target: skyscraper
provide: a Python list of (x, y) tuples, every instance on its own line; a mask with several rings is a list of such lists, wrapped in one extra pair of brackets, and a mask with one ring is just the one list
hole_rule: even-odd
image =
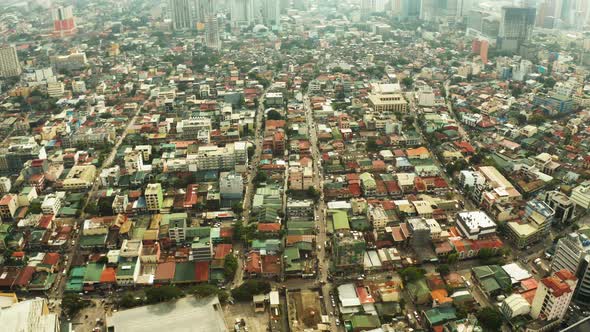
[(210, 48), (218, 50), (221, 46), (219, 31), (219, 26), (216, 13), (215, 7), (214, 0), (202, 0), (202, 5), (201, 9), (203, 10), (205, 21), (205, 45)]
[(7, 46), (0, 46), (0, 77), (7, 77), (18, 76), (22, 73), (18, 57), (17, 52), (15, 47), (6, 45)]
[(192, 15), (193, 11), (191, 7), (191, 0), (169, 0), (169, 5), (170, 15), (172, 22), (172, 26), (174, 30), (186, 30), (191, 29), (194, 27)]
[(502, 9), (502, 16), (500, 24), (500, 29), (498, 39), (498, 45), (501, 50), (506, 51), (510, 51), (517, 52), (524, 43), (528, 42), (531, 36), (535, 22), (536, 8), (504, 7)]
[(247, 25), (247, 26), (251, 25), (254, 21), (254, 0), (231, 0), (229, 6), (230, 4), (231, 23), (232, 27)]
[(61, 37), (73, 34), (76, 30), (75, 17), (74, 19), (72, 6), (61, 6), (53, 9), (52, 14), (54, 29), (54, 34)]

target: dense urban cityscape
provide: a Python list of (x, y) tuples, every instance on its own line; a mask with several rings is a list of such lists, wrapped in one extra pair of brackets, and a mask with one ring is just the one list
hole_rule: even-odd
[(53, 0), (0, 0), (0, 330), (10, 332), (128, 331), (379, 332), (590, 331), (590, 1), (584, 0)]

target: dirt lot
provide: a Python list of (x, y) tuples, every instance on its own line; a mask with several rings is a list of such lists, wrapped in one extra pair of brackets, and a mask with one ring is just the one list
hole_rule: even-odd
[(294, 331), (301, 331), (305, 328), (316, 328), (317, 324), (321, 322), (321, 304), (319, 301), (319, 295), (316, 291), (308, 290), (302, 290), (298, 291), (289, 292), (288, 299), (290, 314), (289, 312), (289, 317), (293, 320), (296, 316), (297, 322), (291, 326)]
[[(105, 310), (100, 300), (92, 299), (93, 304), (86, 308), (82, 309), (78, 315), (72, 320), (73, 329), (76, 331), (91, 331), (98, 326), (102, 328), (104, 327), (105, 317)], [(97, 319), (101, 319), (103, 323), (102, 325), (97, 325)]]
[(224, 317), (229, 331), (233, 331), (236, 318), (245, 320), (248, 332), (266, 332), (269, 322), (269, 315), (268, 311), (255, 313), (253, 304), (249, 303), (236, 303), (233, 305), (224, 305)]

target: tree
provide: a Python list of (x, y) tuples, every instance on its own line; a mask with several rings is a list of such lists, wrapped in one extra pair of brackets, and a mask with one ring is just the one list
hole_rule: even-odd
[(209, 284), (201, 284), (193, 287), (188, 291), (197, 298), (205, 298), (216, 294), (219, 292), (219, 288), (213, 285)]
[(485, 330), (490, 331), (499, 331), (502, 325), (502, 316), (500, 312), (490, 307), (485, 307), (480, 310), (475, 314), (479, 322)]
[(258, 280), (247, 280), (246, 282), (231, 291), (231, 294), (234, 299), (238, 301), (251, 301), (253, 296), (259, 294), (265, 294), (270, 292), (271, 288), (270, 283), (266, 281)]
[(379, 147), (377, 143), (375, 138), (372, 137), (368, 139), (366, 146), (366, 150), (369, 152), (375, 152), (377, 151)]
[(556, 83), (555, 79), (551, 78), (553, 77), (549, 77), (547, 78), (546, 78), (543, 84), (545, 88), (546, 88), (550, 89), (554, 87)]
[(236, 203), (232, 205), (232, 211), (236, 214), (241, 214), (243, 211), (243, 207), (241, 202), (236, 202)]
[(435, 270), (443, 276), (449, 275), (448, 274), (450, 273), (450, 269), (449, 265), (445, 264), (440, 264)]
[(146, 296), (146, 303), (156, 303), (168, 301), (174, 299), (181, 297), (183, 293), (180, 289), (175, 286), (170, 286), (166, 285), (168, 286), (164, 286), (157, 288), (149, 288), (145, 290)]
[(319, 191), (315, 188), (313, 187), (309, 187), (307, 190), (307, 195), (313, 199), (313, 200), (317, 202), (319, 199), (321, 195)]
[(458, 254), (456, 253), (452, 253), (447, 256), (447, 263), (451, 265), (455, 264), (458, 260)]
[(266, 118), (269, 120), (282, 120), (283, 118), (283, 117), (277, 110), (271, 109), (266, 114)]
[(238, 263), (237, 259), (234, 254), (230, 254), (225, 257), (224, 262), (224, 275), (227, 279), (228, 278), (232, 277), (236, 272), (238, 267)]
[(415, 267), (408, 267), (404, 269), (403, 269), (399, 272), (405, 282), (413, 282), (419, 280), (423, 278), (426, 272), (424, 269)]
[(131, 292), (126, 292), (117, 302), (119, 307), (124, 308), (129, 308), (141, 305), (143, 304), (143, 302), (140, 298), (136, 298)]
[(29, 212), (32, 214), (39, 214), (42, 212), (41, 207), (41, 201), (40, 201), (36, 199), (30, 203), (29, 210)]
[(88, 203), (84, 211), (86, 214), (93, 215), (97, 215), (98, 213), (98, 209), (97, 204), (93, 201), (92, 201)]
[(256, 184), (262, 183), (267, 181), (267, 176), (264, 172), (260, 172), (259, 170), (253, 180), (253, 182)]
[(75, 317), (79, 312), (81, 310), (86, 307), (90, 305), (90, 300), (85, 300), (77, 294), (73, 293), (66, 293), (62, 300), (62, 307), (65, 313), (71, 318)]
[(413, 84), (414, 82), (412, 78), (408, 76), (409, 77), (404, 77), (401, 82), (406, 88), (410, 88)]
[(497, 252), (494, 250), (490, 248), (483, 248), (479, 250), (478, 254), (478, 258), (483, 259), (487, 259), (493, 257), (497, 255)]

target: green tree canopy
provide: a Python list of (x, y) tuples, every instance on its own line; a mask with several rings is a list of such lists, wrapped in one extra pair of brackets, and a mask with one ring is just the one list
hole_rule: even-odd
[(282, 120), (283, 118), (283, 116), (276, 110), (272, 109), (267, 112), (266, 117), (269, 120)]
[(270, 292), (271, 288), (270, 283), (266, 281), (260, 280), (248, 280), (237, 288), (233, 289), (231, 292), (233, 298), (238, 301), (252, 301), (252, 296), (259, 294), (265, 294)]
[(157, 288), (149, 288), (145, 291), (147, 303), (156, 303), (163, 302), (178, 298), (182, 296), (183, 294), (182, 290), (181, 290), (175, 286), (164, 286)]
[(232, 254), (230, 254), (225, 257), (224, 262), (224, 276), (227, 278), (234, 276), (237, 270), (238, 266), (238, 262), (236, 256)]
[(476, 317), (483, 328), (487, 331), (499, 331), (502, 325), (502, 316), (500, 312), (494, 309), (489, 307), (485, 307), (480, 310), (476, 313)]

